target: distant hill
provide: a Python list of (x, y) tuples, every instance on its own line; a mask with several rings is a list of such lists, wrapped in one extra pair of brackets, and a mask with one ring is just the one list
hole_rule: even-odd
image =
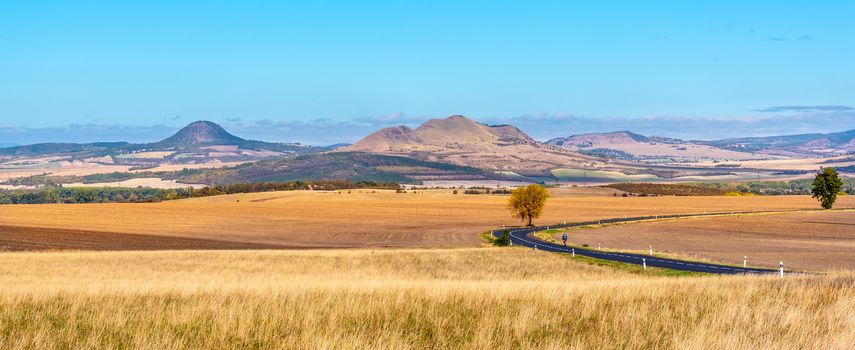
[(499, 175), (474, 168), (435, 162), (430, 162), (404, 157), (355, 152), (337, 152), (331, 153), (305, 155), (292, 158), (273, 159), (249, 163), (232, 168), (213, 170), (191, 175), (180, 180), (187, 183), (224, 184), (254, 182), (304, 181), (313, 180), (389, 181), (405, 183), (419, 183), (423, 180), (444, 179), (469, 179), (473, 180), (494, 179)]
[(650, 141), (650, 138), (642, 135), (627, 131), (617, 131), (619, 132), (603, 133), (594, 133), (575, 135), (567, 137), (551, 139), (546, 142), (548, 144), (560, 147), (567, 145), (583, 146), (589, 144), (620, 143), (625, 143), (629, 144), (639, 142), (646, 142)]
[[(83, 159), (109, 156), (113, 158), (111, 163), (134, 164), (145, 164), (169, 162), (185, 163), (189, 162), (222, 161), (236, 161), (268, 158), (276, 156), (296, 154), (307, 154), (329, 150), (328, 148), (248, 140), (233, 135), (217, 124), (209, 121), (197, 121), (186, 126), (171, 136), (161, 141), (151, 143), (135, 144), (125, 142), (71, 143), (45, 143), (4, 148), (0, 148), (0, 155), (11, 156), (36, 156), (47, 155), (68, 156), (74, 159)], [(166, 155), (160, 154), (155, 158), (145, 158), (153, 152), (167, 152)], [(169, 151), (176, 152), (170, 156)]]
[(380, 129), (345, 149), (355, 151), (382, 152), (393, 150), (419, 150), (426, 147), (445, 148), (466, 148), (489, 149), (495, 146), (510, 143), (535, 143), (530, 137), (515, 127), (506, 125), (498, 126), (490, 126), (477, 123), (463, 116), (457, 115), (442, 119), (431, 119), (414, 130), (404, 125)]
[(354, 144), (340, 148), (344, 150), (375, 152), (381, 152), (396, 149), (401, 149), (409, 147), (414, 147), (423, 142), (415, 133), (411, 128), (402, 125), (400, 126), (390, 127), (382, 129), (365, 137)]
[(455, 115), (444, 119), (431, 119), (414, 129), (402, 125), (382, 129), (369, 135), (350, 146), (338, 149), (342, 151), (354, 151), (398, 155), (430, 161), (436, 161), (493, 170), (516, 170), (543, 171), (559, 167), (578, 165), (584, 162), (599, 164), (599, 160), (537, 142), (516, 127), (508, 125), (493, 126), (477, 123), (464, 116)]
[(718, 147), (734, 150), (744, 150), (774, 154), (816, 155), (843, 154), (855, 152), (855, 129), (847, 131), (823, 134), (818, 133), (762, 137), (731, 138), (706, 142), (708, 144)]
[[(157, 176), (188, 183), (222, 184), (244, 182), (314, 180), (390, 181), (412, 183), (428, 180), (464, 180), (577, 181), (581, 182), (636, 181), (727, 179), (741, 179), (745, 174), (760, 176), (749, 168), (763, 169), (769, 178), (804, 174), (805, 166), (774, 163), (780, 158), (806, 156), (813, 161), (822, 163), (824, 156), (855, 152), (855, 130), (840, 133), (730, 139), (714, 141), (691, 141), (642, 135), (628, 131), (576, 135), (538, 142), (513, 125), (489, 125), (476, 122), (464, 116), (455, 115), (447, 118), (429, 120), (415, 128), (400, 126), (381, 129), (350, 145), (319, 147), (248, 140), (232, 134), (216, 123), (205, 121), (194, 122), (161, 141), (137, 144), (123, 142), (75, 143), (50, 143), (0, 148), (0, 156), (8, 173), (23, 178), (28, 176), (69, 176), (83, 173), (94, 175), (118, 172), (110, 179)], [(842, 156), (834, 164), (848, 171), (851, 164)]]
[(240, 138), (229, 133), (218, 124), (208, 121), (196, 121), (186, 126), (170, 137), (152, 145), (156, 145), (162, 147), (182, 147), (206, 145), (240, 145), (246, 143), (247, 140)]
[(824, 134), (808, 134), (761, 137), (733, 138), (710, 141), (690, 141), (652, 136), (645, 136), (626, 131), (584, 134), (552, 139), (545, 143), (590, 155), (608, 158), (640, 160), (647, 161), (686, 161), (709, 160), (734, 161), (782, 157), (800, 157), (833, 156), (855, 152), (855, 129), (843, 132)]
[(145, 148), (149, 150), (173, 149), (182, 150), (204, 148), (212, 146), (237, 146), (241, 149), (260, 151), (270, 151), (286, 153), (301, 154), (311, 153), (320, 151), (319, 148), (293, 144), (274, 143), (244, 139), (231, 134), (219, 125), (209, 121), (196, 121), (186, 126), (173, 135), (159, 142), (147, 144), (145, 144)]
[(645, 136), (628, 131), (620, 131), (608, 133), (592, 133), (552, 139), (545, 143), (597, 157), (655, 162), (677, 162), (711, 160), (746, 160), (763, 158), (769, 156), (723, 149), (714, 146), (676, 139), (651, 136)]

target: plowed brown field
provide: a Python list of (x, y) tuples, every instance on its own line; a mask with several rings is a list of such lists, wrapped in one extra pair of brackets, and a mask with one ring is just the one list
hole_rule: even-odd
[[(223, 244), (273, 245), (277, 247), (310, 248), (353, 247), (438, 247), (478, 245), (482, 241), (478, 234), (491, 228), (520, 224), (508, 215), (505, 205), (508, 196), (452, 194), (449, 190), (399, 194), (389, 191), (355, 191), (336, 192), (300, 191), (231, 195), (146, 204), (0, 205), (0, 235), (17, 237), (3, 241), (3, 249), (94, 249), (99, 246), (115, 249), (183, 249), (212, 242), (210, 248), (221, 248)], [(562, 189), (554, 191), (539, 222), (544, 223), (672, 213), (699, 213), (704, 211), (813, 209), (818, 207), (816, 201), (807, 196), (748, 197), (614, 197), (609, 189)], [(840, 197), (839, 205), (855, 206), (855, 197)], [(147, 238), (129, 243), (129, 234), (144, 234)], [(196, 240), (191, 243), (173, 243), (176, 237)], [(39, 228), (38, 235), (21, 228)], [(160, 242), (158, 236), (172, 241)]]
[(94, 251), (115, 250), (196, 250), (219, 249), (272, 249), (285, 247), (271, 244), (260, 244), (224, 241), (158, 235), (96, 232), (79, 230), (70, 230), (47, 228), (39, 228), (12, 226), (0, 226), (0, 251), (70, 250), (90, 250)]

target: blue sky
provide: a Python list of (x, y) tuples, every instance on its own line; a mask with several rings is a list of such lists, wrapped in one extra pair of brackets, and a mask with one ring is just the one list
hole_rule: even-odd
[(377, 128), (401, 123), (414, 125), (428, 118), (462, 114), (486, 123), (513, 123), (540, 139), (594, 131), (631, 130), (648, 134), (701, 139), (769, 134), (837, 131), (855, 127), (855, 1), (549, 1), (299, 2), (277, 1), (6, 1), (0, 2), (0, 143), (113, 140), (148, 141), (163, 138), (185, 123), (202, 119), (219, 122), (240, 136), (275, 141), (298, 141), (317, 144), (352, 141)]

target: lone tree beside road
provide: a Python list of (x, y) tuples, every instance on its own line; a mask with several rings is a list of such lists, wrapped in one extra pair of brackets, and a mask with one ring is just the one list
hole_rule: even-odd
[(528, 226), (533, 226), (532, 220), (539, 217), (545, 205), (545, 202), (549, 195), (548, 191), (543, 186), (533, 184), (515, 189), (512, 193), (508, 203), (508, 208), (512, 213), (513, 216), (524, 221), (528, 219)]
[(834, 167), (827, 167), (817, 174), (813, 183), (812, 193), (814, 198), (817, 198), (820, 202), (823, 209), (831, 209), (842, 186), (842, 181), (839, 177), (838, 173)]

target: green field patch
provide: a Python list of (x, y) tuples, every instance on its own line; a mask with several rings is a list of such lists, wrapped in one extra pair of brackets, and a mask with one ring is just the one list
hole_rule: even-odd
[(611, 181), (627, 181), (631, 182), (644, 181), (652, 181), (661, 180), (661, 178), (652, 174), (635, 174), (631, 175), (622, 173), (617, 171), (593, 170), (574, 169), (555, 169), (550, 172), (560, 181), (600, 181), (604, 182)]
[(171, 155), (175, 153), (171, 151), (152, 151), (150, 152), (143, 152), (123, 154), (114, 156), (117, 158), (124, 159), (162, 159)]
[(503, 175), (508, 177), (512, 177), (516, 178), (525, 179), (526, 177), (515, 172), (511, 171), (495, 171), (496, 174)]

